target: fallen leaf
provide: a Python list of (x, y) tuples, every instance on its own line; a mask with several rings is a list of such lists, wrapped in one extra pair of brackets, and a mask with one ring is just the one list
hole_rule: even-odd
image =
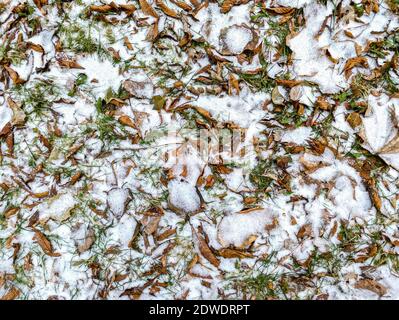
[(61, 67), (64, 67), (70, 69), (85, 69), (82, 66), (75, 61), (74, 60), (62, 59), (61, 59), (57, 61)]
[(9, 291), (0, 298), (0, 300), (14, 300), (19, 297), (20, 293), (21, 293), (20, 290), (15, 287), (12, 287)]
[(26, 82), (26, 81), (20, 78), (18, 73), (14, 70), (11, 68), (7, 66), (4, 66), (4, 67), (9, 75), (11, 79), (15, 85), (21, 84)]
[(297, 234), (297, 237), (301, 239), (311, 236), (312, 232), (312, 225), (310, 224), (304, 224), (299, 230)]
[(241, 259), (248, 258), (253, 258), (253, 254), (247, 252), (234, 249), (224, 248), (226, 249), (222, 249), (217, 252), (218, 254), (219, 255), (225, 258), (237, 258)]
[(193, 233), (195, 233), (197, 237), (199, 244), (199, 248), (200, 252), (204, 258), (206, 258), (210, 263), (216, 267), (220, 266), (220, 262), (213, 252), (212, 252), (203, 236), (199, 230), (196, 232), (193, 228)]
[(133, 47), (127, 36), (125, 36), (124, 39), (124, 44), (129, 50), (133, 50)]
[(96, 240), (95, 233), (92, 229), (89, 229), (87, 232), (84, 242), (78, 245), (77, 250), (79, 253), (80, 254), (81, 254), (87, 251), (91, 248), (95, 241)]
[(249, 2), (249, 0), (224, 0), (221, 6), (221, 10), (220, 8), (221, 13), (225, 13), (229, 12), (232, 8), (233, 6), (237, 6), (243, 4), (245, 4)]
[(145, 0), (139, 0), (140, 6), (142, 11), (145, 15), (149, 15), (154, 17), (154, 18), (158, 19), (159, 17), (157, 13), (153, 7)]
[(358, 112), (352, 112), (352, 113), (348, 115), (347, 119), (346, 119), (348, 123), (349, 123), (352, 128), (355, 128), (361, 125), (362, 123), (362, 119)]
[(60, 253), (55, 253), (51, 243), (48, 239), (43, 233), (38, 230), (34, 230), (35, 234), (33, 239), (37, 242), (44, 252), (46, 254), (53, 257), (57, 257), (61, 255)]
[(380, 296), (382, 296), (386, 294), (387, 292), (387, 288), (381, 284), (374, 280), (370, 279), (360, 279), (362, 280), (358, 280), (355, 285), (355, 288), (360, 289), (368, 290), (373, 292)]
[(343, 70), (344, 70), (346, 78), (350, 78), (349, 77), (351, 74), (352, 69), (356, 67), (362, 67), (366, 68), (368, 67), (368, 63), (367, 58), (363, 57), (354, 57), (356, 58), (351, 58), (346, 61), (345, 65)]
[(266, 8), (266, 11), (276, 14), (281, 15), (289, 14), (293, 12), (295, 10), (294, 8), (286, 7), (274, 7), (270, 8)]
[(130, 128), (135, 128), (136, 130), (136, 126), (135, 125), (129, 116), (125, 115), (123, 115), (118, 119), (119, 123), (120, 123), (125, 126), (132, 127)]
[(155, 0), (157, 6), (167, 15), (174, 18), (178, 18), (179, 17), (177, 12), (174, 10), (170, 8), (161, 0)]

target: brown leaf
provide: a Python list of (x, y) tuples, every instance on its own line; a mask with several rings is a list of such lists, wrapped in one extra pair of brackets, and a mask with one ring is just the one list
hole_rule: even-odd
[(127, 36), (125, 36), (124, 39), (124, 44), (129, 50), (133, 50), (133, 47)]
[(193, 231), (196, 235), (199, 242), (199, 248), (200, 252), (204, 258), (206, 258), (210, 263), (216, 267), (217, 267), (220, 265), (220, 261), (218, 259), (211, 250), (208, 245), (208, 244), (201, 233), (199, 229), (197, 233), (193, 228)]
[(33, 1), (38, 9), (43, 13), (44, 13), (42, 9), (42, 5), (43, 6), (48, 4), (48, 0), (33, 0)]
[(77, 173), (72, 176), (69, 183), (70, 185), (74, 185), (82, 176), (82, 172), (80, 171), (77, 172)]
[[(148, 219), (150, 220), (145, 224), (144, 232), (149, 235), (155, 233), (158, 228), (159, 223), (161, 219), (161, 216), (155, 216)], [(143, 224), (144, 226), (144, 223)]]
[(15, 85), (21, 84), (26, 82), (26, 81), (20, 78), (18, 73), (14, 70), (11, 68), (7, 66), (4, 66), (4, 67), (9, 75), (11, 79)]
[(190, 12), (192, 9), (192, 7), (184, 2), (182, 1), (175, 0), (171, 0), (172, 3), (184, 10), (188, 12)]
[(362, 120), (360, 114), (356, 112), (352, 112), (352, 113), (348, 115), (347, 119), (346, 119), (348, 123), (349, 123), (352, 128), (355, 128), (362, 124)]
[(381, 284), (374, 280), (370, 279), (360, 279), (362, 280), (358, 280), (355, 285), (355, 288), (359, 289), (363, 289), (371, 291), (375, 293), (380, 296), (382, 296), (386, 294), (387, 292), (387, 288)]
[(87, 251), (91, 248), (95, 241), (96, 240), (95, 233), (92, 229), (89, 229), (85, 238), (84, 242), (78, 245), (77, 249), (79, 253), (79, 254), (83, 253)]
[(148, 0), (139, 0), (140, 6), (142, 11), (145, 15), (149, 15), (154, 17), (154, 18), (158, 19), (159, 17), (157, 13), (154, 9), (147, 1)]
[(11, 121), (12, 125), (16, 126), (20, 126), (24, 124), (26, 116), (25, 113), (19, 105), (10, 98), (8, 96), (7, 101), (7, 102), (9, 106), (12, 110), (13, 111), (13, 115)]
[(291, 88), (298, 85), (303, 83), (303, 81), (301, 80), (292, 80), (280, 79), (276, 79), (276, 83), (282, 86), (288, 87)]
[(167, 15), (174, 18), (178, 18), (178, 14), (175, 10), (171, 9), (161, 0), (155, 0), (157, 6)]
[(153, 24), (152, 24), (150, 28), (149, 28), (146, 36), (146, 40), (149, 41), (153, 41), (157, 38), (159, 33), (158, 26), (158, 20)]
[(33, 198), (37, 198), (39, 199), (47, 197), (49, 195), (49, 191), (45, 191), (43, 192), (35, 193), (31, 193), (31, 196), (35, 197)]
[(222, 249), (217, 252), (218, 254), (219, 255), (225, 258), (236, 258), (240, 259), (247, 258), (253, 258), (253, 255), (250, 253), (239, 250), (233, 249), (226, 248)]
[(38, 230), (35, 230), (35, 235), (33, 239), (37, 242), (44, 252), (46, 254), (53, 257), (57, 257), (60, 256), (60, 253), (55, 253), (51, 243), (48, 239), (43, 233)]
[(130, 117), (126, 115), (122, 115), (118, 120), (122, 125), (127, 126), (132, 128), (136, 128), (135, 124), (133, 122)]
[(29, 48), (35, 51), (43, 54), (44, 53), (45, 53), (44, 49), (41, 45), (32, 43), (33, 42), (29, 42), (27, 43), (28, 47)]
[(166, 239), (172, 235), (176, 233), (176, 228), (170, 228), (172, 229), (168, 229), (162, 233), (157, 236), (157, 241), (162, 241)]
[(19, 297), (20, 293), (21, 293), (20, 290), (15, 287), (12, 287), (9, 291), (0, 298), (0, 300), (14, 300)]
[(294, 8), (286, 7), (275, 7), (271, 8), (266, 8), (266, 11), (276, 14), (281, 15), (289, 14), (293, 12), (295, 10)]
[(344, 70), (346, 78), (350, 78), (349, 77), (351, 74), (351, 70), (356, 67), (362, 67), (366, 68), (368, 67), (368, 63), (367, 58), (363, 57), (354, 57), (356, 58), (351, 58), (346, 61), (344, 68)]
[(119, 4), (119, 9), (120, 9), (126, 13), (128, 15), (130, 15), (138, 9), (132, 4)]
[(216, 165), (215, 168), (218, 173), (223, 174), (228, 174), (234, 171), (233, 170), (233, 169), (228, 167), (224, 165)]
[(327, 111), (331, 109), (331, 105), (327, 102), (323, 96), (319, 96), (316, 101), (316, 105), (318, 108), (322, 110)]
[(19, 210), (19, 208), (17, 207), (10, 207), (12, 208), (9, 208), (4, 212), (4, 216), (6, 219), (16, 214)]
[(392, 153), (398, 153), (399, 151), (399, 134), (398, 134), (393, 138), (379, 150), (379, 153), (389, 154)]
[(237, 6), (243, 4), (245, 4), (249, 2), (249, 0), (224, 0), (221, 6), (221, 10), (220, 8), (221, 13), (225, 13), (229, 12), (232, 8), (233, 6)]
[(376, 208), (376, 209), (380, 211), (382, 206), (382, 201), (378, 193), (377, 189), (373, 186), (369, 186), (368, 189), (370, 197), (373, 203)]
[(235, 90), (235, 94), (237, 94), (237, 96), (240, 92), (239, 83), (237, 79), (236, 79), (232, 73), (230, 73), (229, 76), (229, 95), (233, 95), (233, 89)]
[(114, 10), (115, 8), (115, 7), (109, 4), (105, 5), (90, 5), (89, 7), (89, 11), (92, 11), (102, 13), (106, 13)]
[(297, 237), (301, 239), (311, 236), (312, 232), (312, 225), (310, 224), (304, 224), (299, 230), (297, 234)]
[(82, 66), (75, 61), (74, 60), (62, 59), (61, 59), (57, 61), (61, 67), (63, 67), (71, 69), (85, 69)]

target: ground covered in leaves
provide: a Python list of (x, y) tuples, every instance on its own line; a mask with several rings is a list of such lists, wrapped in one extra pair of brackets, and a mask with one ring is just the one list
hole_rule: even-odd
[(9, 299), (399, 299), (399, 193), (399, 0), (204, 0), (0, 0), (0, 298)]

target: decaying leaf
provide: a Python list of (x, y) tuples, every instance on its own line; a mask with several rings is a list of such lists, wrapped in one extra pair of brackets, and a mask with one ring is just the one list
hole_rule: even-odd
[(219, 255), (225, 258), (237, 258), (241, 259), (248, 258), (252, 258), (253, 256), (253, 254), (244, 251), (233, 249), (226, 248), (222, 249), (217, 252), (218, 254)]
[(130, 117), (126, 115), (122, 115), (118, 120), (122, 125), (130, 127), (136, 129), (136, 126)]
[(57, 257), (61, 255), (60, 253), (55, 252), (52, 245), (50, 241), (42, 232), (38, 230), (34, 230), (34, 232), (35, 234), (33, 239), (37, 242), (44, 252), (46, 254), (53, 257)]
[(373, 292), (380, 296), (382, 296), (386, 294), (387, 292), (387, 288), (378, 282), (374, 280), (370, 279), (360, 279), (362, 280), (358, 280), (355, 285), (355, 288), (360, 289), (368, 290)]
[(60, 66), (65, 68), (72, 69), (84, 69), (81, 65), (74, 60), (64, 59), (59, 59), (58, 62)]
[(299, 230), (297, 234), (297, 237), (301, 239), (308, 237), (312, 235), (312, 225), (310, 224), (304, 224)]
[(155, 10), (147, 1), (148, 0), (139, 0), (140, 5), (142, 12), (146, 15), (152, 16), (157, 19), (159, 18), (159, 17)]
[(174, 10), (170, 8), (161, 0), (155, 0), (157, 6), (167, 15), (174, 18), (178, 18), (179, 17), (178, 13)]
[(15, 126), (20, 126), (24, 124), (26, 119), (26, 117), (25, 113), (17, 103), (13, 101), (9, 96), (7, 99), (7, 102), (9, 106), (12, 110), (13, 111), (13, 115), (11, 120), (11, 124)]
[(266, 8), (266, 10), (272, 13), (282, 15), (288, 14), (292, 13), (295, 9), (294, 8), (286, 7), (269, 7), (271, 8)]
[(10, 67), (6, 66), (4, 66), (14, 84), (17, 85), (25, 83), (26, 81), (21, 78), (20, 77), (18, 73)]
[(1, 298), (0, 296), (0, 300), (13, 300), (17, 299), (20, 295), (21, 293), (19, 289), (15, 287), (13, 287), (5, 293)]
[(344, 68), (344, 70), (346, 78), (349, 78), (350, 74), (351, 76), (352, 69), (356, 67), (360, 67), (367, 68), (368, 66), (368, 62), (366, 57), (354, 57), (356, 58), (351, 58), (346, 61)]
[(96, 238), (94, 230), (90, 229), (89, 229), (86, 234), (86, 236), (83, 242), (78, 245), (77, 249), (79, 253), (80, 254), (81, 254), (89, 250), (95, 242)]
[(237, 5), (245, 4), (249, 2), (249, 0), (224, 0), (221, 6), (220, 12), (225, 13), (229, 12), (232, 8), (234, 6), (239, 6)]
[(201, 253), (203, 257), (207, 259), (210, 263), (216, 267), (220, 266), (220, 262), (213, 252), (211, 250), (208, 245), (208, 244), (202, 234), (201, 229), (197, 230), (196, 232), (193, 228), (193, 232), (196, 236), (198, 240), (200, 253)]
[(362, 120), (360, 114), (356, 112), (352, 112), (347, 118), (348, 123), (349, 123), (352, 128), (355, 128), (361, 125), (362, 124)]

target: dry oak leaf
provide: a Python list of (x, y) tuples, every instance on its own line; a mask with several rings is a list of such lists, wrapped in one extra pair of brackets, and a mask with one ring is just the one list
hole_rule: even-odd
[(48, 239), (43, 233), (38, 230), (34, 230), (35, 234), (33, 239), (37, 242), (44, 252), (46, 254), (53, 257), (57, 257), (61, 255), (60, 253), (54, 252), (54, 250), (51, 243)]
[(355, 288), (360, 289), (368, 290), (373, 292), (380, 296), (382, 296), (386, 294), (387, 292), (387, 288), (381, 284), (374, 280), (370, 279), (360, 279), (362, 280), (358, 280), (355, 285)]
[(174, 10), (170, 8), (161, 0), (155, 0), (157, 6), (167, 15), (174, 18), (178, 18), (178, 13)]
[(154, 17), (154, 18), (158, 19), (159, 17), (157, 13), (153, 7), (145, 0), (139, 0), (140, 6), (142, 11), (145, 15), (149, 15)]
[(21, 292), (20, 291), (20, 290), (15, 287), (12, 287), (7, 293), (0, 298), (0, 300), (12, 300), (17, 299)]

